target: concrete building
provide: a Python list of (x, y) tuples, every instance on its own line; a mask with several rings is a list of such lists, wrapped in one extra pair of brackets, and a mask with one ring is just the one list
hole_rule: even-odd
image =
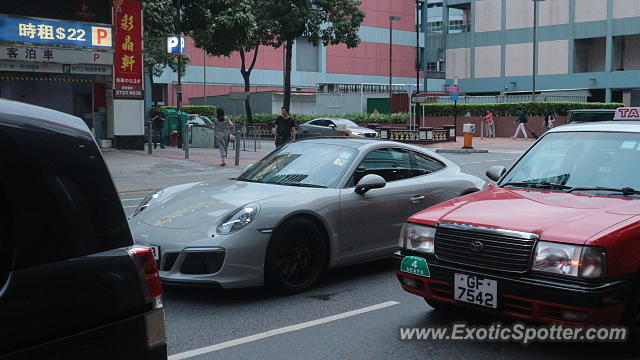
[[(347, 49), (344, 45), (315, 47), (304, 39), (298, 39), (293, 49), (291, 82), (293, 91), (315, 91), (322, 84), (389, 84), (389, 29), (390, 25), (389, 16), (399, 16), (401, 20), (393, 21), (392, 45), (393, 49), (393, 84), (416, 84), (416, 77), (420, 80), (421, 91), (424, 91), (424, 72), (416, 73), (416, 23), (427, 23), (421, 18), (425, 15), (421, 11), (416, 15), (416, 0), (364, 0), (361, 6), (366, 15), (359, 32), (362, 42), (357, 48)], [(244, 90), (244, 84), (240, 71), (240, 59), (237, 53), (228, 58), (221, 58), (204, 56), (203, 51), (195, 47), (192, 40), (187, 38), (186, 47), (191, 60), (182, 79), (184, 103), (190, 103), (190, 99), (216, 96)], [(257, 63), (251, 76), (252, 92), (282, 92), (283, 76), (283, 48), (260, 47)], [(161, 77), (155, 79), (154, 100), (174, 105), (176, 101), (175, 85), (177, 81), (177, 75), (168, 68)], [(430, 77), (437, 77), (426, 82), (430, 91), (441, 91), (444, 83), (444, 72), (433, 68)], [(424, 35), (420, 32), (418, 43), (421, 49), (424, 45)]]
[[(538, 53), (537, 90), (590, 90), (590, 101), (617, 101), (640, 106), (640, 65), (640, 0), (547, 0), (538, 2)], [(438, 63), (438, 67), (445, 69), (447, 84), (458, 83), (460, 91), (471, 95), (530, 94), (532, 88), (533, 60), (533, 36), (534, 2), (530, 0), (444, 0), (430, 2), (429, 14), (430, 24), (428, 36), (427, 63)]]

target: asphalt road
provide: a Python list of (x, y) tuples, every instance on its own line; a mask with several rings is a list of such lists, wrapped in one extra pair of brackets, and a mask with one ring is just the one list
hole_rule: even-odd
[[(454, 321), (468, 321), (474, 324), (490, 324), (501, 319), (460, 311), (453, 314), (444, 314), (429, 307), (423, 299), (403, 291), (393, 273), (394, 267), (389, 259), (331, 270), (310, 292), (291, 296), (279, 296), (263, 288), (235, 290), (216, 290), (200, 288), (166, 287), (164, 298), (170, 359), (410, 359), (538, 359), (542, 358), (565, 359), (625, 358), (625, 353), (619, 344), (541, 343), (522, 345), (516, 343), (470, 342), (447, 340), (400, 340), (399, 328), (447, 325)], [(520, 155), (519, 151), (504, 151), (485, 154), (443, 154), (460, 165), (464, 171), (484, 178), (484, 172), (491, 165), (509, 165)], [(128, 216), (133, 211), (146, 192), (122, 194), (123, 206)]]

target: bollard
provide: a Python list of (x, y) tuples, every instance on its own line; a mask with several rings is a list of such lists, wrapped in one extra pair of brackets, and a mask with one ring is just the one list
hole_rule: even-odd
[(237, 167), (239, 165), (240, 149), (240, 147), (237, 142), (240, 140), (240, 131), (237, 127), (235, 137), (236, 135), (235, 150), (235, 159), (234, 163)]
[(149, 130), (148, 137), (148, 154), (152, 155), (152, 151), (153, 135), (152, 123), (150, 120), (148, 123), (148, 132)]
[(190, 131), (191, 125), (186, 123), (186, 120), (183, 129), (183, 146), (185, 154), (185, 159), (189, 159), (189, 151)]

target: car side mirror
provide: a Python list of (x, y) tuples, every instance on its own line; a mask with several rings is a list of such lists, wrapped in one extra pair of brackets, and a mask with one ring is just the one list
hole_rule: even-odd
[(334, 124), (330, 124), (327, 126), (333, 129), (337, 128), (336, 127), (336, 125)]
[(383, 188), (386, 186), (386, 182), (384, 178), (378, 175), (374, 174), (368, 174), (363, 177), (358, 183), (355, 188), (355, 192), (361, 195), (363, 195), (370, 190), (379, 188)]
[(498, 181), (506, 171), (506, 168), (503, 166), (492, 166), (485, 173), (488, 178), (494, 181)]

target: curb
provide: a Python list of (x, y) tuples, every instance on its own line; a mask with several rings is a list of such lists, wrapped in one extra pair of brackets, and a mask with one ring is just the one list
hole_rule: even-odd
[(477, 153), (488, 153), (489, 151), (490, 150), (482, 149), (451, 149), (439, 148), (434, 150), (437, 153), (460, 153), (464, 154)]

